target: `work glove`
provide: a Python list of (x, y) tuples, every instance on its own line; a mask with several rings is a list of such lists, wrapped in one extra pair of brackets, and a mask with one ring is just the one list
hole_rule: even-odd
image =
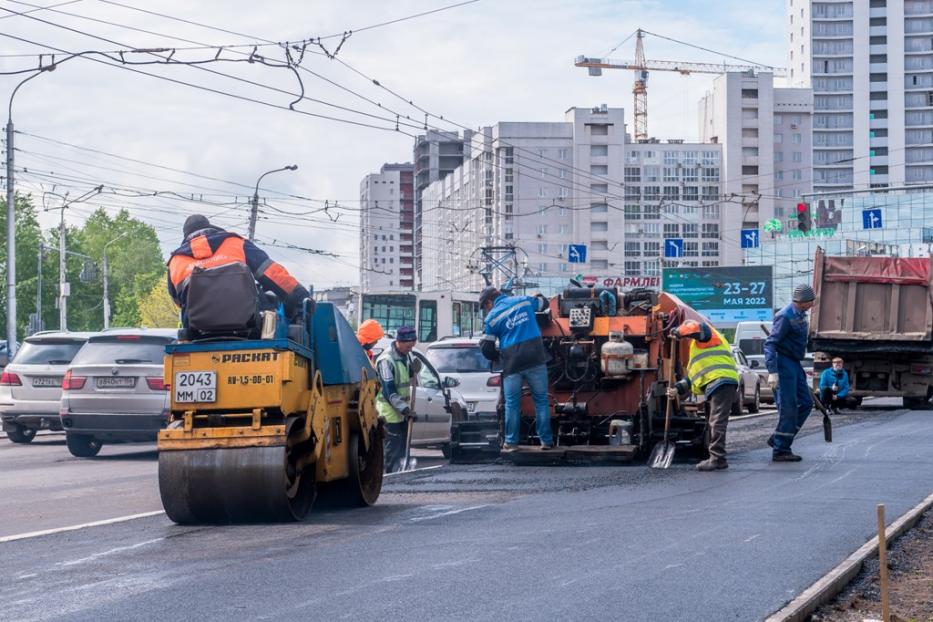
[(779, 375), (776, 373), (769, 373), (767, 382), (772, 391), (779, 389)]
[(676, 388), (674, 387), (669, 387), (666, 391), (666, 395), (668, 399), (676, 399), (678, 396), (678, 392)]
[(832, 393), (838, 393), (838, 386), (839, 385), (833, 384), (831, 388)]
[(410, 421), (416, 421), (417, 417), (415, 413), (414, 414), (408, 406), (401, 411), (402, 416)]
[(423, 365), (421, 359), (416, 357), (412, 357), (411, 364), (411, 369), (412, 373), (416, 375), (420, 373), (422, 369)]

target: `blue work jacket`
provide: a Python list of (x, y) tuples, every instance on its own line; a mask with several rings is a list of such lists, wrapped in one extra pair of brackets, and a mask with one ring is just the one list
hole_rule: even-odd
[(820, 389), (831, 389), (834, 383), (837, 385), (838, 390), (835, 397), (842, 398), (848, 395), (850, 386), (847, 372), (843, 369), (838, 372), (830, 367), (822, 372), (819, 385)]
[(504, 376), (520, 372), (545, 363), (547, 356), (541, 337), (541, 333), (536, 321), (535, 312), (541, 309), (542, 299), (528, 296), (511, 296), (501, 295), (495, 300), (492, 308), (484, 319), (484, 333), (498, 339), (500, 357)]
[(775, 317), (772, 330), (764, 345), (765, 363), (769, 373), (778, 373), (778, 354), (799, 362), (805, 358), (808, 338), (808, 324), (806, 312), (798, 310), (792, 302), (779, 312)]

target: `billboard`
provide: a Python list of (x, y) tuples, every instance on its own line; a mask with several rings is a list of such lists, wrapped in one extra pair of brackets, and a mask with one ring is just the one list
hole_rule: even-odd
[(663, 268), (663, 290), (677, 296), (685, 303), (705, 315), (716, 327), (729, 328), (741, 321), (769, 321), (773, 319), (773, 283), (772, 266), (735, 266), (737, 267)]

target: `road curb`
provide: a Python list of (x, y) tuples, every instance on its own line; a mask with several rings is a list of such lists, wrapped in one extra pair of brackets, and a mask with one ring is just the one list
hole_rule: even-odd
[[(878, 539), (876, 535), (868, 541), (851, 555), (782, 608), (767, 618), (764, 622), (803, 622), (811, 613), (834, 597), (856, 577), (866, 560), (877, 555)], [(933, 493), (886, 528), (886, 538), (889, 544), (917, 523), (920, 518), (925, 512), (933, 507)]]

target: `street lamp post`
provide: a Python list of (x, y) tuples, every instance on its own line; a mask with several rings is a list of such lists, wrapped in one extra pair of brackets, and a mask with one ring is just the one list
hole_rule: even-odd
[(105, 330), (109, 328), (110, 316), (109, 289), (109, 264), (107, 252), (107, 248), (112, 244), (128, 234), (129, 230), (120, 235), (105, 244), (103, 248), (102, 264), (103, 280), (103, 307), (104, 321), (103, 326)]
[(252, 199), (251, 211), (249, 223), (248, 238), (252, 242), (255, 237), (255, 231), (258, 214), (259, 195), (258, 194), (259, 186), (263, 178), (267, 175), (277, 172), (288, 170), (292, 171), (297, 170), (298, 166), (296, 165), (289, 165), (284, 167), (268, 171), (260, 176), (257, 181)]

